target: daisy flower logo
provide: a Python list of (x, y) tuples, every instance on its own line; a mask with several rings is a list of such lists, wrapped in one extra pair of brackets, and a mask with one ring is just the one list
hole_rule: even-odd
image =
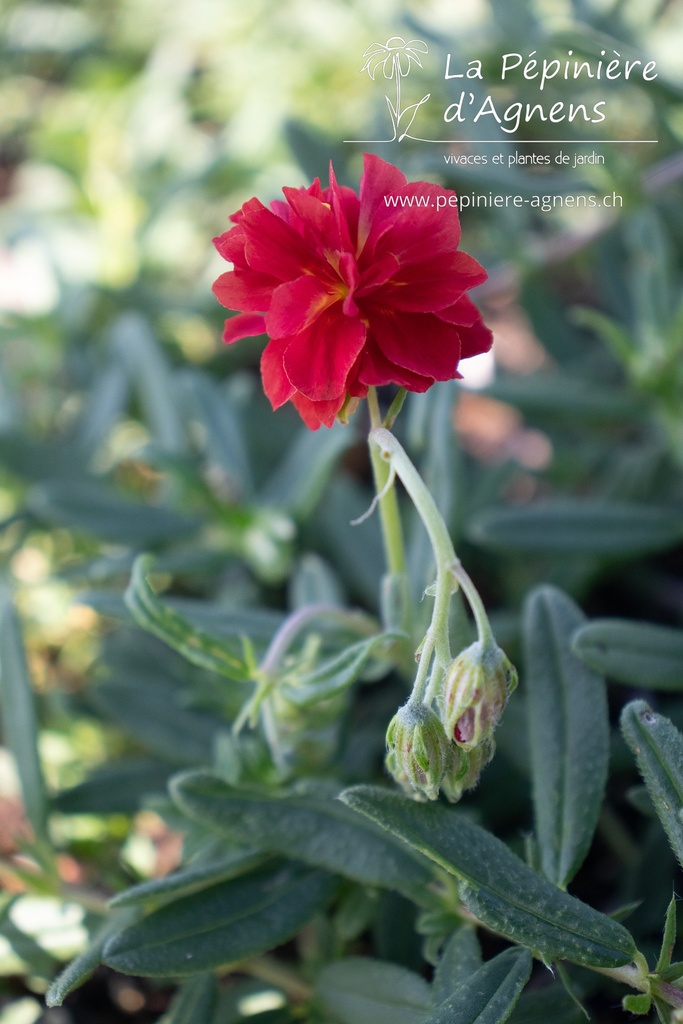
[(418, 110), (430, 97), (430, 93), (426, 94), (420, 101), (402, 108), (401, 80), (407, 77), (413, 65), (424, 67), (419, 56), (428, 53), (428, 46), (424, 41), (417, 39), (406, 40), (399, 36), (393, 36), (384, 43), (374, 42), (364, 52), (365, 61), (360, 73), (367, 71), (372, 81), (381, 69), (384, 79), (395, 81), (395, 101), (385, 95), (392, 123), (393, 135), (389, 141), (401, 141), (407, 137)]

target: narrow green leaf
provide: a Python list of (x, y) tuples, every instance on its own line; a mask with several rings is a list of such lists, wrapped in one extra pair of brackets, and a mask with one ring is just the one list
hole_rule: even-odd
[(655, 690), (683, 691), (683, 630), (670, 627), (628, 620), (612, 619), (599, 619), (588, 622), (577, 631), (572, 642), (573, 651), (590, 667), (619, 682)]
[(585, 1019), (582, 1009), (569, 997), (561, 986), (554, 984), (542, 989), (531, 989), (523, 992), (509, 1019), (511, 1024), (576, 1024), (580, 1024)]
[(609, 758), (609, 728), (606, 690), (603, 678), (589, 670), (571, 650), (571, 636), (586, 621), (579, 608), (561, 590), (547, 586), (534, 589), (526, 602), (523, 624), (535, 822), (543, 872), (552, 881), (565, 889), (583, 862), (593, 839), (603, 799)]
[(16, 430), (2, 430), (0, 434), (0, 465), (25, 480), (36, 483), (54, 479), (78, 479), (84, 476), (82, 453), (72, 444), (58, 443), (51, 441), (35, 441)]
[(564, 959), (589, 966), (616, 967), (630, 962), (636, 952), (633, 938), (623, 926), (559, 889), (529, 868), (498, 839), (469, 821), (455, 809), (438, 804), (419, 804), (391, 791), (369, 786), (356, 786), (340, 795), (343, 801), (422, 852), (459, 879), (460, 896), (464, 904), (488, 927), (529, 948), (547, 960)]
[(428, 984), (417, 974), (395, 964), (359, 957), (351, 957), (328, 965), (320, 973), (316, 987), (316, 995), (329, 1014), (342, 1024), (423, 1024), (430, 1007), (430, 990)]
[(47, 842), (47, 797), (37, 745), (38, 723), (32, 688), (28, 670), (19, 621), (9, 597), (0, 597), (0, 708), (2, 712), (4, 741), (14, 756), (20, 781), (25, 809), (37, 840)]
[(367, 820), (351, 812), (334, 798), (338, 791), (334, 786), (310, 783), (300, 786), (284, 795), (274, 795), (270, 792), (234, 788), (210, 772), (195, 771), (178, 775), (171, 784), (172, 797), (191, 819), (222, 832), (235, 842), (252, 848), (293, 857), (367, 884), (413, 892), (426, 888), (433, 880), (433, 871), (429, 864)]
[(484, 394), (503, 402), (509, 403), (526, 415), (570, 419), (574, 422), (632, 421), (634, 417), (643, 414), (644, 402), (640, 401), (627, 390), (601, 385), (563, 373), (504, 376), (482, 390)]
[[(224, 640), (229, 637), (238, 642), (242, 636), (249, 636), (252, 641), (269, 641), (284, 621), (283, 613), (263, 608), (237, 608), (190, 598), (167, 597), (162, 604), (186, 619), (195, 630), (210, 632)], [(134, 620), (120, 594), (104, 590), (92, 590), (77, 595), (77, 602), (91, 607), (98, 612), (130, 623)], [(165, 559), (160, 558), (154, 563), (159, 572), (166, 572)], [(124, 565), (116, 568), (116, 576), (122, 570), (127, 573), (132, 568), (129, 561)]]
[(655, 970), (655, 973), (659, 974), (670, 966), (674, 947), (676, 942), (677, 924), (677, 900), (675, 894), (671, 899), (667, 911), (661, 949)]
[(299, 519), (306, 518), (321, 498), (336, 462), (342, 453), (357, 441), (354, 429), (337, 423), (331, 429), (321, 433), (302, 430), (275, 473), (268, 482), (260, 498), (261, 503), (282, 509)]
[(683, 807), (683, 736), (667, 718), (656, 713), (643, 701), (633, 701), (625, 707), (621, 716), (621, 727), (626, 740), (634, 754), (658, 815), (677, 859), (683, 866), (683, 817), (680, 812)]
[(117, 674), (96, 684), (88, 694), (88, 701), (102, 714), (114, 721), (130, 735), (136, 738), (144, 748), (175, 766), (182, 765), (203, 764), (210, 760), (215, 741), (228, 728), (226, 722), (207, 712), (187, 707), (183, 694), (171, 679), (160, 673), (148, 674), (137, 666), (128, 673), (124, 666), (116, 669)]
[(197, 531), (201, 524), (201, 519), (181, 514), (170, 509), (124, 498), (107, 485), (93, 479), (73, 481), (56, 480), (32, 488), (27, 495), (27, 507), (39, 519), (51, 525), (77, 529), (115, 543), (130, 544), (138, 547), (155, 546), (174, 539), (186, 539)]
[(106, 922), (97, 932), (87, 948), (70, 962), (51, 984), (45, 996), (47, 1007), (61, 1006), (67, 995), (84, 983), (102, 962), (102, 955), (105, 943), (111, 938), (123, 930), (131, 920), (130, 913), (117, 915)]
[(175, 901), (157, 910), (114, 937), (104, 945), (103, 958), (108, 965), (125, 973), (149, 976), (189, 975), (204, 972), (263, 952), (288, 940), (316, 913), (322, 909), (334, 894), (336, 883), (331, 876), (323, 872), (288, 865), (276, 869), (221, 883)]
[(281, 689), (283, 696), (296, 705), (307, 707), (320, 701), (330, 699), (342, 693), (358, 679), (371, 656), (388, 645), (391, 641), (399, 638), (399, 634), (382, 633), (351, 645), (340, 653), (324, 661), (313, 670), (298, 676), (292, 681), (284, 680)]
[(81, 783), (57, 793), (51, 800), (51, 806), (62, 814), (101, 814), (133, 813), (140, 808), (143, 798), (152, 793), (165, 792), (168, 779), (172, 771), (170, 764), (147, 758), (132, 758), (125, 760), (109, 762), (96, 769)]
[(226, 485), (243, 498), (251, 495), (253, 488), (251, 468), (244, 435), (234, 403), (227, 391), (204, 373), (197, 371), (184, 371), (181, 376), (181, 383), (191, 400), (193, 411), (206, 428), (206, 447), (209, 460), (221, 467), (226, 476)]
[(219, 860), (196, 866), (184, 868), (158, 879), (153, 879), (139, 884), (114, 896), (109, 902), (112, 907), (132, 906), (156, 903), (160, 904), (201, 891), (219, 882), (240, 876), (263, 860), (263, 854), (248, 850), (234, 850)]
[(168, 452), (183, 453), (188, 447), (183, 424), (179, 413), (171, 370), (161, 347), (155, 338), (146, 320), (136, 312), (126, 311), (118, 318), (113, 327), (113, 347), (126, 369), (131, 383), (137, 390), (146, 420), (158, 445)]
[(217, 1005), (219, 992), (216, 978), (211, 974), (203, 974), (190, 979), (181, 985), (168, 1011), (161, 1020), (161, 1024), (203, 1024), (210, 1021)]
[(527, 506), (492, 509), (479, 514), (468, 531), (473, 540), (493, 548), (566, 554), (584, 553), (626, 558), (666, 549), (680, 542), (683, 537), (683, 522), (679, 514), (663, 507), (584, 499), (547, 499)]
[(531, 973), (532, 959), (527, 949), (508, 949), (483, 965), (466, 981), (459, 985), (446, 1001), (439, 1006), (433, 1014), (428, 1017), (424, 1024), (501, 1024), (508, 1019)]
[(77, 437), (80, 448), (87, 455), (92, 455), (105, 440), (122, 413), (127, 402), (129, 385), (127, 375), (119, 362), (112, 360), (101, 372), (92, 384), (84, 412), (78, 425)]
[(447, 943), (439, 960), (432, 984), (432, 1003), (437, 1006), (446, 1001), (457, 987), (463, 983), (481, 967), (482, 963), (481, 953), (475, 931), (472, 927), (465, 925), (455, 931)]
[(195, 627), (184, 617), (158, 599), (147, 582), (147, 573), (151, 570), (152, 560), (150, 556), (141, 556), (134, 562), (130, 582), (125, 594), (126, 605), (140, 627), (157, 636), (195, 665), (241, 682), (249, 681), (250, 676), (249, 669), (220, 638)]

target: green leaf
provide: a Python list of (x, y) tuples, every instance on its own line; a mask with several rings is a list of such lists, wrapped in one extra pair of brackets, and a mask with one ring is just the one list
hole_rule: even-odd
[(107, 485), (93, 479), (73, 481), (56, 480), (31, 488), (27, 498), (28, 508), (36, 517), (50, 525), (78, 529), (108, 541), (140, 547), (155, 546), (171, 540), (186, 539), (197, 531), (201, 524), (201, 519), (180, 514), (170, 509), (124, 498)]
[(185, 371), (181, 376), (181, 384), (191, 400), (193, 411), (206, 428), (206, 446), (209, 460), (220, 467), (225, 474), (228, 487), (242, 497), (249, 497), (254, 489), (248, 454), (241, 424), (231, 396), (207, 375), (198, 371)]
[(140, 556), (134, 563), (130, 582), (125, 594), (126, 605), (140, 627), (154, 634), (197, 666), (241, 682), (249, 681), (250, 676), (249, 668), (220, 638), (195, 627), (184, 617), (157, 598), (147, 581), (147, 575), (151, 568), (152, 560), (149, 556)]
[(492, 509), (479, 514), (468, 531), (473, 540), (489, 547), (514, 550), (570, 554), (585, 553), (627, 558), (669, 548), (683, 540), (683, 524), (680, 515), (664, 507), (597, 500), (564, 498), (539, 501), (527, 506)]
[(87, 948), (70, 962), (51, 984), (45, 996), (47, 1007), (61, 1006), (67, 995), (85, 982), (101, 963), (103, 949), (106, 942), (125, 928), (130, 920), (130, 913), (117, 915), (105, 923), (97, 932)]
[(584, 1021), (585, 1017), (582, 1010), (567, 994), (561, 986), (554, 984), (542, 989), (531, 989), (523, 993), (515, 1007), (509, 1019), (511, 1024), (577, 1024)]
[(74, 445), (44, 441), (35, 441), (18, 432), (19, 431), (0, 431), (0, 465), (25, 480), (33, 482), (38, 482), (54, 479), (78, 479), (84, 476), (82, 452)]
[(659, 974), (666, 969), (670, 967), (672, 956), (676, 941), (677, 927), (677, 901), (676, 896), (672, 896), (667, 911), (661, 949), (655, 970), (655, 973)]
[(37, 840), (47, 842), (47, 815), (48, 809), (45, 785), (37, 746), (38, 724), (33, 694), (19, 622), (9, 597), (0, 597), (0, 708), (2, 712), (4, 741), (14, 756), (20, 781), (25, 809)]
[(51, 806), (62, 814), (101, 814), (133, 813), (139, 809), (144, 797), (151, 793), (165, 792), (168, 779), (172, 771), (171, 765), (148, 758), (132, 758), (125, 760), (109, 762), (96, 769), (81, 783), (57, 793), (51, 800)]
[(351, 645), (340, 653), (322, 662), (313, 670), (295, 677), (291, 682), (288, 677), (284, 679), (281, 688), (282, 695), (288, 700), (297, 705), (307, 707), (320, 701), (330, 699), (342, 693), (358, 679), (371, 656), (394, 639), (399, 639), (399, 634), (382, 633)]
[(643, 701), (633, 701), (625, 707), (621, 716), (621, 728), (627, 742), (634, 754), (658, 815), (677, 859), (683, 866), (683, 818), (680, 811), (683, 806), (683, 736), (667, 718), (656, 713)]
[(599, 619), (588, 622), (577, 631), (572, 642), (573, 651), (590, 667), (619, 682), (654, 690), (683, 691), (683, 630), (665, 626), (620, 619)]
[(113, 348), (125, 367), (132, 384), (137, 390), (145, 418), (158, 445), (166, 451), (181, 454), (188, 450), (184, 426), (179, 414), (171, 370), (161, 347), (156, 340), (147, 322), (137, 312), (127, 311), (118, 318), (113, 329)]
[(474, 974), (482, 964), (481, 953), (475, 931), (472, 927), (465, 925), (455, 931), (445, 946), (436, 969), (432, 985), (432, 1003), (438, 1005), (447, 1000), (456, 988)]
[[(167, 597), (162, 604), (186, 619), (195, 630), (210, 632), (224, 640), (229, 637), (236, 641), (243, 636), (248, 636), (253, 641), (269, 641), (284, 621), (284, 614), (269, 609), (261, 608), (235, 608), (218, 603), (189, 598)], [(120, 594), (104, 590), (93, 590), (77, 594), (76, 602), (91, 607), (97, 612), (129, 623), (135, 621)], [(159, 572), (166, 572), (165, 559), (160, 558), (154, 562)], [(129, 572), (132, 566), (128, 562), (120, 568), (125, 572)]]
[(460, 897), (467, 908), (491, 929), (531, 949), (548, 961), (563, 959), (593, 967), (618, 967), (630, 962), (636, 951), (633, 938), (623, 926), (559, 889), (529, 868), (499, 840), (471, 822), (456, 810), (439, 804), (419, 804), (391, 791), (369, 786), (358, 786), (343, 792), (341, 799), (430, 858), (459, 879)]
[(501, 1024), (508, 1019), (531, 973), (532, 959), (528, 951), (520, 949), (508, 949), (483, 965), (466, 981), (460, 984), (444, 1003), (439, 1006), (433, 1014), (428, 1017), (424, 1024)]
[(161, 1020), (161, 1024), (203, 1024), (211, 1020), (218, 1001), (219, 992), (217, 982), (212, 974), (204, 974), (190, 979), (181, 985), (168, 1011)]
[(282, 509), (299, 519), (307, 518), (322, 496), (335, 464), (341, 454), (358, 440), (354, 429), (337, 423), (330, 430), (314, 432), (307, 429), (302, 430), (275, 473), (269, 480), (260, 497), (260, 504)]
[(283, 854), (349, 877), (366, 884), (419, 892), (434, 880), (431, 866), (362, 817), (354, 814), (334, 799), (338, 792), (335, 786), (309, 783), (282, 795), (274, 795), (270, 792), (233, 788), (220, 778), (208, 772), (195, 771), (178, 775), (171, 784), (172, 795), (182, 810), (192, 819), (222, 832), (234, 842), (256, 849)]
[(103, 955), (104, 961), (114, 969), (127, 973), (149, 976), (190, 975), (213, 969), (263, 952), (288, 940), (316, 913), (322, 909), (334, 894), (336, 883), (331, 876), (323, 872), (287, 865), (277, 869), (221, 883), (175, 901), (153, 912), (106, 943)]
[(78, 425), (77, 437), (80, 448), (87, 455), (92, 455), (105, 440), (124, 410), (128, 396), (129, 382), (124, 369), (119, 362), (112, 360), (101, 372), (92, 384), (83, 414)]
[(395, 964), (359, 957), (351, 957), (326, 966), (320, 973), (316, 987), (317, 996), (329, 1014), (342, 1024), (423, 1024), (430, 1007), (430, 989), (428, 984), (417, 974)]
[(161, 878), (144, 882), (114, 896), (109, 902), (112, 907), (132, 906), (156, 903), (160, 904), (201, 891), (216, 883), (240, 876), (263, 860), (263, 854), (249, 850), (233, 850), (220, 860), (178, 870)]
[(185, 697), (172, 680), (161, 673), (146, 673), (136, 667), (130, 673), (121, 668), (117, 669), (117, 675), (96, 684), (88, 694), (88, 700), (98, 711), (117, 723), (130, 735), (136, 738), (145, 749), (163, 758), (173, 765), (203, 764), (210, 760), (214, 744), (220, 733), (228, 728), (227, 723), (216, 716), (200, 710), (187, 707)]
[(643, 413), (644, 404), (626, 390), (597, 384), (560, 372), (552, 374), (512, 375), (501, 377), (481, 391), (487, 396), (512, 405), (526, 415), (570, 419), (574, 422), (594, 422), (630, 420)]
[(579, 608), (561, 590), (546, 586), (535, 589), (527, 599), (523, 624), (535, 822), (543, 872), (552, 881), (564, 888), (580, 868), (591, 844), (602, 805), (609, 758), (609, 727), (606, 690), (603, 678), (589, 670), (572, 651), (570, 642), (573, 633), (586, 620)]

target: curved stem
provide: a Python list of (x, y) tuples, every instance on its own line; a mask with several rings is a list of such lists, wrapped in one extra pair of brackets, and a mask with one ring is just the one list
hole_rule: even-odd
[[(377, 494), (382, 494), (379, 503), (380, 517), (388, 572), (399, 574), (406, 573), (406, 564), (403, 535), (395, 489), (391, 488), (382, 495), (389, 477), (389, 468), (371, 444), (370, 453)], [(370, 387), (368, 393), (368, 403), (373, 431), (382, 425), (380, 410), (375, 387)]]
[(272, 674), (277, 668), (282, 658), (298, 635), (314, 620), (324, 618), (340, 624), (361, 635), (370, 636), (377, 631), (377, 624), (371, 617), (358, 612), (350, 612), (334, 605), (310, 604), (302, 607), (287, 618), (274, 635), (260, 666), (260, 675), (267, 676)]
[[(385, 464), (389, 462), (403, 483), (427, 530), (434, 553), (437, 571), (434, 609), (426, 640), (433, 644), (438, 662), (445, 668), (450, 663), (451, 657), (448, 629), (448, 618), (454, 579), (454, 569), (459, 563), (446, 527), (432, 496), (400, 444), (390, 432), (382, 428), (371, 430), (370, 439), (371, 447), (375, 447)], [(420, 666), (422, 670), (424, 657), (424, 650)], [(423, 671), (426, 677), (427, 666)]]

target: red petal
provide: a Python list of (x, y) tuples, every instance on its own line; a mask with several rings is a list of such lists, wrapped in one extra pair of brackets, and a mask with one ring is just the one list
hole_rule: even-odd
[(263, 316), (251, 312), (247, 313), (241, 313), (226, 320), (223, 335), (223, 341), (227, 344), (231, 344), (246, 337), (254, 337), (265, 333), (265, 321)]
[(283, 361), (284, 354), (289, 343), (289, 339), (271, 340), (264, 350), (261, 357), (261, 372), (264, 391), (274, 409), (278, 408), (291, 398), (295, 390), (285, 373)]
[(399, 192), (406, 184), (406, 177), (398, 168), (386, 162), (374, 154), (366, 154), (364, 158), (364, 170), (360, 183), (360, 205), (358, 229), (358, 246), (359, 250), (363, 248), (370, 232), (376, 212), (382, 209), (386, 209), (384, 197)]
[[(366, 386), (380, 386), (388, 384), (395, 384), (414, 392), (425, 392), (434, 384), (434, 378), (417, 374), (390, 362), (373, 342), (369, 341), (362, 354), (362, 360), (358, 373), (359, 380)], [(354, 393), (350, 387), (349, 392)]]
[(309, 243), (320, 248), (321, 254), (324, 249), (339, 249), (342, 245), (338, 224), (330, 205), (319, 198), (304, 191), (288, 188), (283, 188), (283, 192), (294, 214), (290, 222)]
[(244, 254), (244, 250), (246, 239), (244, 232), (240, 226), (236, 226), (223, 234), (213, 239), (214, 246), (222, 257), (237, 267), (244, 268), (247, 266)]
[(313, 430), (317, 430), (322, 425), (331, 428), (347, 396), (343, 395), (336, 399), (328, 401), (311, 401), (300, 393), (295, 393), (292, 399), (292, 403), (300, 414), (306, 426)]
[(341, 307), (341, 302), (337, 302), (316, 319), (309, 328), (293, 337), (285, 354), (284, 365), (288, 377), (298, 391), (314, 402), (334, 400), (345, 394), (347, 378), (365, 341), (366, 327), (362, 321), (344, 316)]
[(274, 338), (290, 337), (306, 329), (326, 308), (339, 299), (339, 295), (330, 294), (329, 290), (316, 278), (311, 275), (303, 275), (295, 280), (279, 285), (274, 292), (266, 320), (267, 333)]
[(450, 255), (402, 266), (393, 277), (380, 288), (367, 295), (374, 307), (420, 312), (434, 312), (453, 306), (465, 290), (479, 283), (486, 276), (478, 263), (465, 253), (455, 252)]
[(420, 375), (438, 380), (448, 380), (457, 377), (457, 366), (460, 355), (460, 341), (458, 329), (442, 321), (435, 314), (402, 312), (398, 314), (384, 312), (372, 316), (371, 329), (373, 338), (384, 355), (390, 362)]
[(439, 318), (451, 323), (461, 325), (470, 326), (481, 319), (481, 313), (477, 307), (468, 296), (463, 295), (452, 305), (438, 311)]
[[(395, 206), (383, 201), (377, 209), (367, 243), (367, 252), (372, 255), (378, 246), (380, 251), (389, 251), (395, 254), (402, 263), (432, 258), (439, 254), (452, 253), (459, 245), (461, 231), (457, 207), (448, 205), (437, 210), (437, 199), (442, 196), (446, 203), (454, 193), (427, 182), (410, 183), (393, 193), (399, 198)], [(403, 197), (405, 205), (400, 204)]]
[(461, 341), (461, 359), (468, 358), (489, 351), (493, 343), (493, 333), (486, 327), (480, 318), (476, 323), (470, 326), (459, 326), (458, 331)]
[(437, 316), (446, 322), (456, 324), (461, 341), (461, 358), (465, 358), (485, 352), (491, 348), (493, 341), (493, 335), (483, 322), (480, 312), (473, 302), (466, 296), (462, 296), (454, 305), (446, 309), (438, 311)]
[(324, 262), (321, 258), (292, 227), (270, 210), (262, 207), (243, 217), (240, 223), (246, 235), (245, 255), (250, 269), (271, 275), (282, 282), (298, 277), (306, 270), (316, 272), (324, 268)]
[(279, 283), (271, 277), (248, 270), (226, 272), (214, 282), (212, 289), (221, 304), (230, 309), (246, 312), (260, 312), (269, 308), (274, 289)]

